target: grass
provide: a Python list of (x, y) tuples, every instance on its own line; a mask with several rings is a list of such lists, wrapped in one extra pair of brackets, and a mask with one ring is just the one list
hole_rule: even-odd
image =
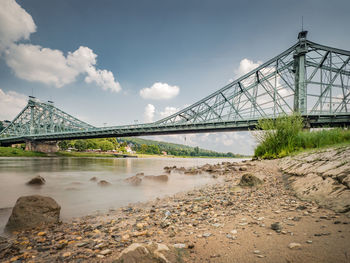
[(270, 159), (279, 158), (310, 149), (318, 149), (333, 146), (340, 146), (344, 144), (350, 144), (350, 130), (338, 128), (332, 129), (325, 129), (313, 131), (303, 131), (303, 121), (300, 115), (294, 115), (290, 116), (286, 116), (280, 117), (275, 120), (263, 120), (259, 121), (258, 128), (264, 131), (257, 132), (256, 135), (259, 143), (255, 150), (255, 156), (264, 159)]
[(47, 156), (45, 153), (29, 151), (25, 151), (25, 150), (19, 148), (5, 147), (0, 147), (0, 157), (43, 157)]

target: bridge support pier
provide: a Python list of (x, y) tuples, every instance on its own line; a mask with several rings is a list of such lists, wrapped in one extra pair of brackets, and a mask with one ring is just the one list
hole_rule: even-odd
[(54, 153), (59, 151), (59, 148), (57, 144), (57, 141), (47, 141), (43, 142), (31, 141), (26, 141), (26, 145), (25, 150), (30, 151), (42, 152), (47, 153)]

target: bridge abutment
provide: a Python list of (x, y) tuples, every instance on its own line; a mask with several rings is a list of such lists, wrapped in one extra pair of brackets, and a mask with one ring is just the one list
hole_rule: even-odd
[(59, 148), (57, 144), (59, 142), (55, 141), (48, 141), (42, 142), (30, 141), (26, 141), (26, 145), (25, 150), (30, 151), (42, 152), (47, 153), (54, 153), (59, 151)]

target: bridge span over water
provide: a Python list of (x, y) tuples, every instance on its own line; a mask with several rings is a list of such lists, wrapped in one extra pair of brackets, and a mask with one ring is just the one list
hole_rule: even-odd
[(174, 114), (155, 122), (135, 125), (104, 127), (95, 127), (84, 122), (55, 107), (52, 102), (41, 102), (33, 97), (29, 97), (28, 104), (0, 134), (0, 145), (6, 145), (25, 142), (40, 142), (76, 139), (151, 135), (247, 130), (255, 127), (259, 119), (266, 118), (273, 118), (298, 112), (303, 116), (308, 127), (337, 126), (350, 126), (350, 51), (343, 50), (314, 43), (306, 39), (307, 31), (299, 32), (297, 43), (255, 69), (188, 107)]

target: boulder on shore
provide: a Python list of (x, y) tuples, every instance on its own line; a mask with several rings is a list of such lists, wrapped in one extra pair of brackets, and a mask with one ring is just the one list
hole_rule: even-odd
[(8, 231), (12, 231), (30, 229), (34, 228), (43, 224), (54, 224), (59, 222), (60, 212), (61, 207), (53, 198), (45, 196), (35, 195), (30, 196), (25, 196), (18, 198), (14, 207), (11, 215), (6, 225), (5, 229)]
[(39, 175), (33, 178), (25, 184), (30, 185), (41, 185), (45, 184), (46, 180), (42, 177)]
[(90, 178), (90, 181), (92, 181), (96, 182), (98, 179), (98, 178), (94, 176), (95, 177)]
[(241, 179), (239, 185), (242, 186), (250, 186), (250, 187), (259, 185), (263, 183), (262, 180), (261, 180), (255, 176), (251, 174), (244, 174)]

